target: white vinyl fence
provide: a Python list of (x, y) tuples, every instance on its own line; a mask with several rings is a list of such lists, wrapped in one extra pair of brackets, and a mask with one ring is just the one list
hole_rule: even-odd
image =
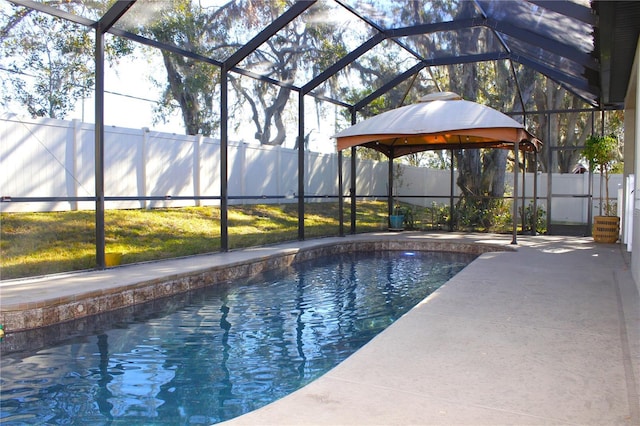
[[(220, 140), (205, 137), (170, 134), (140, 129), (105, 127), (104, 176), (105, 197), (154, 197), (162, 199), (107, 201), (106, 208), (137, 208), (176, 207), (192, 205), (219, 205), (220, 187)], [(19, 198), (72, 197), (93, 197), (95, 193), (94, 124), (70, 121), (0, 117), (0, 209), (4, 212), (79, 210), (95, 209), (95, 201), (59, 201), (11, 202)], [(296, 150), (279, 147), (230, 142), (228, 146), (228, 193), (231, 203), (295, 202), (295, 194), (298, 189), (298, 154)], [(310, 201), (334, 200), (338, 193), (338, 155), (307, 152), (305, 156), (305, 196), (318, 196)], [(360, 177), (357, 190), (359, 194), (385, 195), (386, 189), (387, 165), (383, 163), (360, 161), (357, 173)], [(348, 188), (350, 177), (349, 158), (343, 160), (344, 187)], [(175, 199), (180, 197), (203, 198), (187, 200)]]
[[(107, 209), (171, 207), (202, 205), (219, 205), (220, 185), (220, 140), (199, 136), (187, 136), (137, 129), (106, 127), (104, 161), (105, 196), (130, 198), (106, 202)], [(76, 120), (30, 119), (4, 115), (0, 121), (0, 212), (90, 210), (95, 208), (95, 201), (63, 201), (13, 202), (17, 198), (76, 197), (93, 197), (95, 193), (94, 125)], [(298, 186), (297, 151), (286, 148), (231, 142), (228, 146), (228, 194), (232, 203), (294, 202)], [(449, 203), (451, 171), (403, 166), (397, 189), (401, 200), (421, 206)], [(305, 196), (315, 196), (309, 201), (335, 201), (338, 194), (338, 155), (305, 152)], [(356, 190), (358, 196), (385, 196), (387, 191), (388, 164), (358, 159)], [(585, 198), (553, 198), (552, 213), (554, 220), (573, 222), (586, 222), (587, 209)], [(588, 174), (553, 174), (553, 194), (588, 194)], [(343, 161), (343, 184), (345, 196), (350, 191), (350, 159), (345, 157)], [(547, 174), (538, 174), (538, 197), (547, 197)], [(615, 199), (622, 176), (614, 175), (610, 181), (610, 195)], [(524, 192), (527, 198), (533, 196), (533, 175), (526, 174)], [(594, 195), (598, 196), (599, 182), (596, 174), (594, 181)], [(507, 186), (512, 187), (512, 176), (507, 174)], [(597, 214), (599, 200), (595, 198), (594, 214)], [(149, 200), (135, 200), (140, 197), (155, 197)], [(454, 195), (460, 194), (454, 182)]]

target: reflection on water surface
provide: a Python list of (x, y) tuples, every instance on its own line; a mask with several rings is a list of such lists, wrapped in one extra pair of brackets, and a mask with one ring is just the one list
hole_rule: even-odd
[(11, 353), (5, 341), (0, 346), (1, 422), (8, 424), (213, 424), (246, 413), (284, 396), (312, 381), (342, 361), (473, 260), (474, 255), (425, 252), (386, 252), (343, 255), (301, 263), (286, 271), (272, 272), (238, 282), (228, 283), (73, 323), (39, 330), (11, 338), (35, 342), (48, 341), (46, 346)]

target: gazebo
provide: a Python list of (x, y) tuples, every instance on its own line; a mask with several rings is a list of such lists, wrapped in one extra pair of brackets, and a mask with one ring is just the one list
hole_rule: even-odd
[[(393, 196), (393, 159), (411, 153), (439, 149), (513, 148), (516, 159), (520, 150), (538, 152), (541, 147), (541, 142), (528, 132), (523, 125), (496, 110), (477, 103), (463, 100), (460, 95), (450, 92), (426, 95), (417, 103), (388, 111), (356, 124), (335, 135), (338, 151), (356, 146), (364, 146), (383, 153), (389, 158), (389, 182), (388, 211), (391, 216)], [(513, 243), (517, 243), (517, 197), (513, 196)], [(518, 167), (514, 167), (514, 193), (518, 192)], [(538, 195), (534, 193), (534, 206)]]

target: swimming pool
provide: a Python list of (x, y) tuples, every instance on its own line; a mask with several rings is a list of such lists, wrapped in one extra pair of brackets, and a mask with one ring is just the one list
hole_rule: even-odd
[[(232, 418), (265, 405), (305, 385), (339, 363), (473, 260), (475, 255), (455, 253), (419, 252), (369, 252), (333, 256), (300, 263), (284, 271), (264, 273), (254, 278), (218, 285), (91, 319), (92, 329), (43, 348), (27, 352), (3, 353), (0, 362), (1, 406), (0, 421), (9, 424), (212, 424)], [(47, 329), (59, 336), (61, 329)]]

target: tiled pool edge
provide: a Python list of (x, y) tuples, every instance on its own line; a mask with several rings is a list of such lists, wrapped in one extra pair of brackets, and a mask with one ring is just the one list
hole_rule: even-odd
[(420, 239), (411, 240), (399, 238), (381, 238), (379, 239), (353, 240), (326, 242), (319, 240), (314, 246), (298, 248), (285, 248), (267, 256), (257, 253), (253, 258), (210, 267), (204, 266), (198, 270), (147, 280), (142, 280), (133, 284), (113, 287), (106, 289), (91, 289), (72, 296), (51, 298), (35, 303), (4, 305), (0, 308), (0, 322), (8, 333), (36, 329), (96, 315), (209, 286), (226, 281), (250, 276), (265, 271), (286, 267), (295, 263), (319, 257), (358, 251), (379, 251), (398, 250), (460, 252), (480, 255), (487, 252), (516, 250), (508, 245)]

